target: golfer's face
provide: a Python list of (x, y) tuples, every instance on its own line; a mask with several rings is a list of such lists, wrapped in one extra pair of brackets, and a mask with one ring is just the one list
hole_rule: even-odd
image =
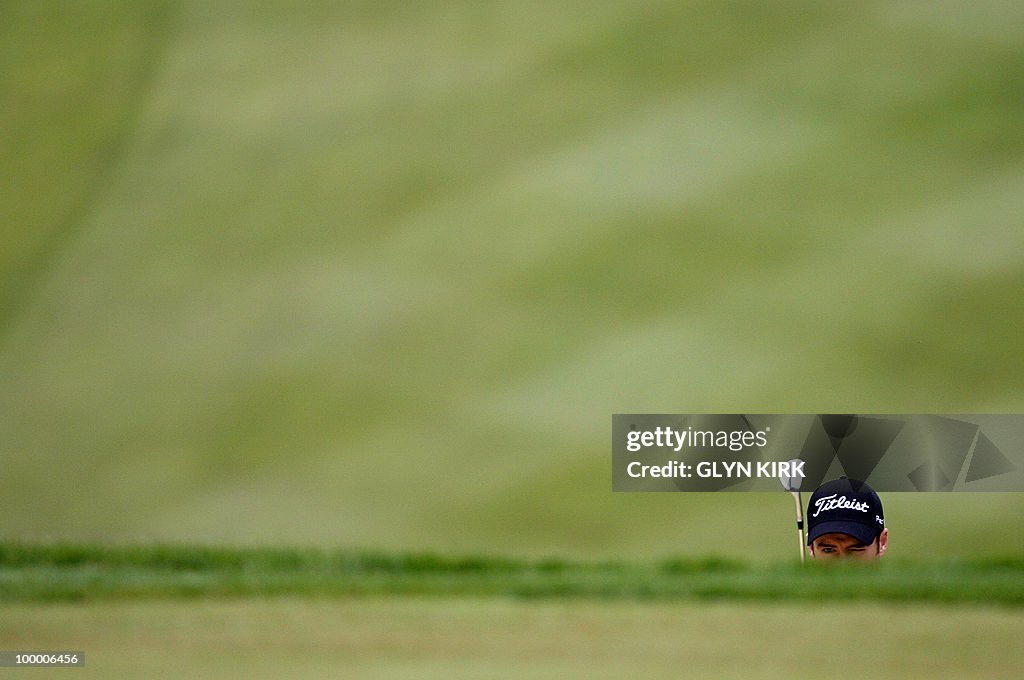
[(849, 560), (872, 561), (878, 559), (884, 551), (882, 536), (878, 537), (870, 544), (864, 544), (851, 536), (839, 533), (832, 533), (823, 535), (812, 542), (812, 556), (817, 560)]

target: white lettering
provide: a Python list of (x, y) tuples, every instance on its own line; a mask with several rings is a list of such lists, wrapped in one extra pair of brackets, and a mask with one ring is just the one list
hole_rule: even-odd
[(836, 509), (846, 509), (859, 511), (865, 513), (869, 511), (869, 504), (866, 502), (859, 502), (855, 500), (848, 500), (844, 495), (837, 498), (835, 493), (821, 498), (815, 501), (816, 510), (812, 517), (817, 517), (822, 511), (830, 511)]
[(721, 477), (716, 468), (714, 462), (702, 461), (697, 464), (696, 469), (698, 476), (702, 478), (715, 477)]
[(802, 479), (804, 477), (804, 473), (803, 469), (804, 461), (797, 460), (795, 461), (781, 462), (777, 463), (778, 469), (778, 476), (793, 479), (798, 478)]

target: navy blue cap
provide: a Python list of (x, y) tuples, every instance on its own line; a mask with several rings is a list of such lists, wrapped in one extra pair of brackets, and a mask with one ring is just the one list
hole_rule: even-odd
[(864, 482), (842, 477), (819, 486), (813, 493), (809, 501), (807, 511), (808, 535), (807, 541), (809, 545), (820, 536), (831, 533), (841, 533), (852, 537), (866, 545), (872, 544), (884, 528), (884, 515), (881, 502), (875, 491)]

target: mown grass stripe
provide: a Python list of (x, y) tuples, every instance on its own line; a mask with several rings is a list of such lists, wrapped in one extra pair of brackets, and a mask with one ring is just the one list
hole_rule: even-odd
[(975, 603), (1024, 606), (1024, 558), (942, 561), (888, 561), (875, 566), (804, 567), (788, 564), (753, 565), (741, 561), (712, 558), (690, 560), (672, 559), (656, 562), (583, 562), (551, 559), (532, 561), (496, 557), (265, 548), (246, 549), (187, 546), (120, 546), (0, 544), (0, 601), (58, 601), (109, 598), (287, 595), (330, 596), (376, 595), (473, 596), (655, 600), (697, 599), (702, 600), (827, 601), (881, 600), (902, 602)]

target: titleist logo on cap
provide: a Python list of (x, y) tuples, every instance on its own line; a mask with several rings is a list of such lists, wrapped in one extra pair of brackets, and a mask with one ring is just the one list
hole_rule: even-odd
[(831, 494), (831, 495), (820, 498), (815, 501), (816, 510), (812, 517), (817, 517), (821, 512), (839, 509), (857, 510), (865, 513), (869, 511), (869, 504), (866, 502), (861, 502), (854, 500), (848, 500), (845, 495), (837, 498), (837, 494)]

